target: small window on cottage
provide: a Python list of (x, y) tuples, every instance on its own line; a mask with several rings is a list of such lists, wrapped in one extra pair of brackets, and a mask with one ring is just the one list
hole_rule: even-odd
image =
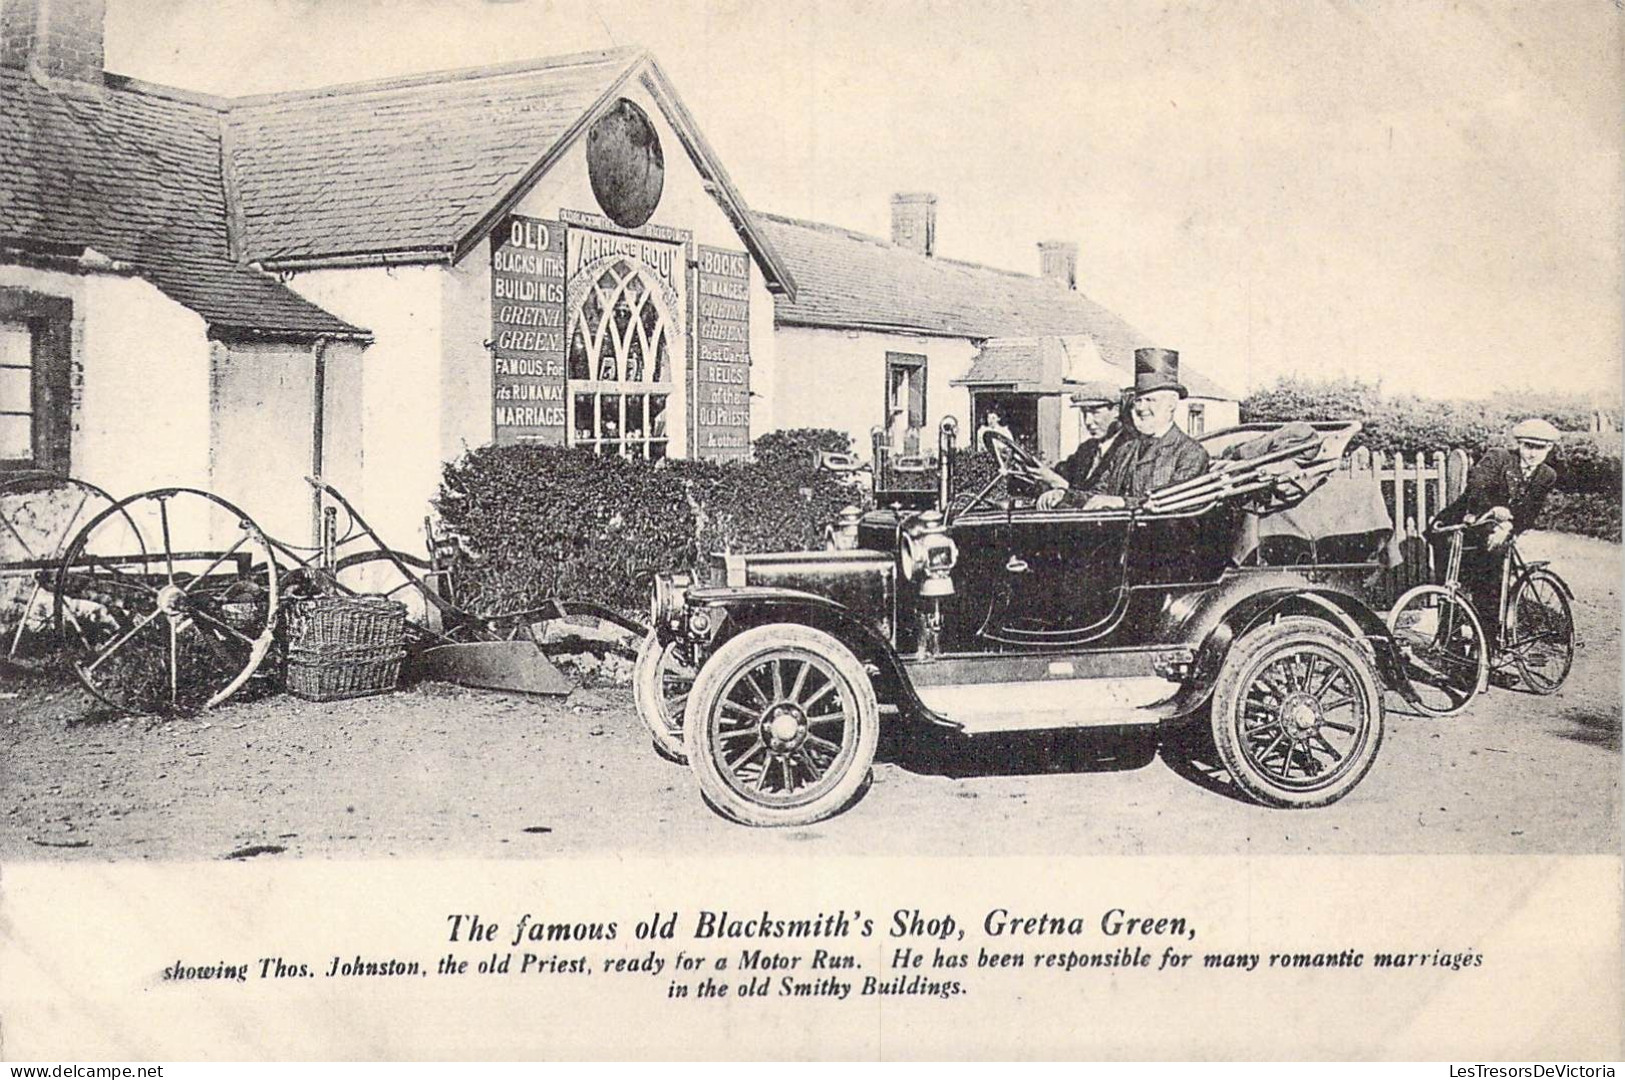
[(68, 471), (70, 424), (69, 399), (71, 303), (64, 299), (44, 296), (21, 290), (0, 289), (0, 472), (47, 471), (65, 475)]
[(1188, 406), (1186, 430), (1191, 437), (1199, 437), (1205, 433), (1205, 406), (1200, 403), (1190, 403)]
[(668, 345), (672, 327), (657, 288), (651, 286), (640, 265), (626, 259), (617, 259), (600, 272), (572, 311), (567, 370), (571, 403), (570, 444), (614, 454), (660, 460), (667, 456), (668, 442), (666, 419), (667, 398), (672, 391)]
[(8, 462), (31, 463), (33, 456), (33, 336), (29, 325), (22, 321), (0, 321), (0, 459)]
[(886, 391), (884, 426), (888, 448), (895, 454), (918, 454), (921, 447), (921, 435), (926, 423), (926, 387), (927, 357), (923, 355), (887, 352)]

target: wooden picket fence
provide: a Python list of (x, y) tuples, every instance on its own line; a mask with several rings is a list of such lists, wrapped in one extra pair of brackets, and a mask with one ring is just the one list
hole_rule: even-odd
[[(1389, 573), (1375, 591), (1393, 596), (1431, 579), (1431, 549), (1423, 534), (1431, 518), (1464, 490), (1472, 459), (1464, 449), (1388, 454), (1361, 447), (1348, 454), (1343, 463), (1343, 473), (1355, 478), (1374, 477), (1381, 486), (1395, 529), (1404, 563)], [(1375, 606), (1382, 606), (1383, 596), (1373, 596)]]

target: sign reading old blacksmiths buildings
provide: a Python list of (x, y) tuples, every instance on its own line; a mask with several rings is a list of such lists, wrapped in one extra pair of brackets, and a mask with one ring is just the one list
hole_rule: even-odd
[(567, 414), (565, 387), (565, 233), (563, 224), (514, 215), (492, 238), (492, 328), (494, 423), (495, 442), (500, 445), (524, 442), (564, 443)]
[(702, 246), (698, 247), (696, 349), (693, 384), (696, 411), (695, 456), (717, 460), (740, 459), (748, 454), (750, 441), (749, 262), (747, 254)]

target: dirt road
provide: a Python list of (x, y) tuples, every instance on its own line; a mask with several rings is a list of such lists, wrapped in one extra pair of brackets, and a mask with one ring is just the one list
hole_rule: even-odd
[(802, 830), (754, 830), (729, 824), (702, 804), (690, 773), (653, 753), (624, 689), (585, 689), (562, 701), (471, 691), (437, 683), (361, 701), (313, 704), (282, 696), (220, 708), (200, 718), (159, 723), (98, 717), (81, 691), (45, 679), (10, 677), (0, 696), (0, 860), (73, 860), (258, 858), (535, 857), (584, 852), (967, 854), (1614, 853), (1620, 849), (1620, 548), (1569, 536), (1534, 534), (1523, 545), (1529, 558), (1551, 558), (1579, 594), (1576, 614), (1583, 645), (1566, 688), (1547, 699), (1494, 688), (1460, 717), (1434, 721), (1393, 712), (1380, 758), (1362, 786), (1338, 805), (1310, 812), (1274, 812), (1239, 800), (1222, 777), (1140, 739), (1099, 732), (994, 743), (936, 739), (890, 748), (861, 799), (835, 819)]

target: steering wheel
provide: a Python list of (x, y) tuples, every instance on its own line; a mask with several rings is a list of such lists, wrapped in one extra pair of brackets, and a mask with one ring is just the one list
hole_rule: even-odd
[(984, 448), (993, 454), (999, 466), (1001, 476), (1022, 480), (1041, 489), (1053, 487), (1060, 478), (1053, 470), (1046, 466), (1030, 452), (1016, 443), (1006, 432), (991, 428), (983, 428), (979, 434)]

